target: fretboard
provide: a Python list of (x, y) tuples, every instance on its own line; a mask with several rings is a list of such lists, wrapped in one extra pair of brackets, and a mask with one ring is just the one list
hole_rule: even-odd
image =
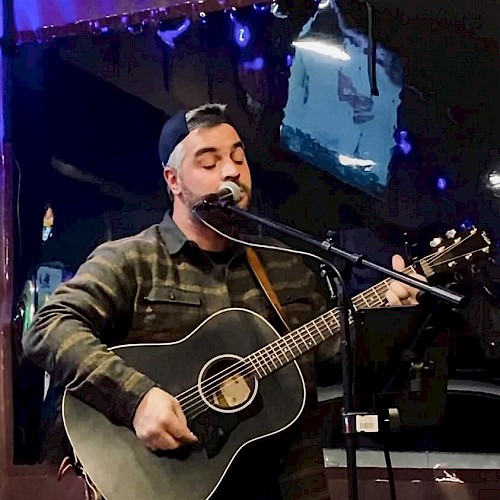
[[(311, 349), (339, 333), (340, 329), (340, 312), (338, 308), (334, 308), (295, 330), (281, 337), (275, 341), (246, 357), (245, 361), (251, 365), (257, 378), (262, 379), (296, 359)], [(387, 303), (385, 296), (393, 279), (388, 278), (369, 289), (359, 294), (352, 299), (352, 303), (355, 310), (366, 308), (384, 307)], [(402, 271), (407, 274), (416, 270), (411, 266)]]

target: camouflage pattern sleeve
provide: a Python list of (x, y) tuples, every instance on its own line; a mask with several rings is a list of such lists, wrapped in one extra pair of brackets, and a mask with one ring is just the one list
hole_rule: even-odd
[(138, 279), (132, 259), (139, 256), (139, 252), (122, 242), (109, 242), (98, 247), (82, 266), (71, 280), (59, 286), (48, 301), (38, 311), (31, 326), (23, 335), (23, 348), (27, 357), (51, 374), (55, 382), (61, 384), (74, 394), (104, 413), (114, 422), (131, 426), (136, 409), (144, 394), (155, 385), (153, 381), (126, 364), (122, 359), (107, 349), (106, 344), (115, 344), (126, 336), (133, 312), (134, 297), (136, 292)]

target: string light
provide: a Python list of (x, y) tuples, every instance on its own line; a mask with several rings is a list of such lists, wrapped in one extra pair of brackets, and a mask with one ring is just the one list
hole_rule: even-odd
[(233, 25), (233, 38), (236, 44), (241, 48), (246, 48), (249, 44), (252, 37), (251, 32), (248, 26), (238, 21), (234, 15), (233, 10), (234, 6), (229, 13), (230, 19)]
[(412, 147), (411, 143), (407, 141), (408, 135), (408, 131), (404, 130), (400, 130), (397, 136), (397, 143), (400, 150), (406, 155), (407, 155), (411, 152), (412, 148)]
[(437, 189), (443, 191), (446, 189), (447, 185), (447, 181), (445, 177), (439, 177), (437, 180), (436, 185)]
[(263, 69), (265, 65), (265, 60), (261, 57), (256, 57), (256, 58), (252, 60), (244, 61), (241, 63), (242, 67), (246, 70), (259, 71)]
[(269, 10), (270, 9), (270, 5), (268, 4), (253, 4), (253, 9), (258, 12), (265, 12)]
[(164, 30), (160, 28), (158, 29), (157, 33), (161, 40), (165, 43), (172, 48), (175, 48), (175, 39), (185, 32), (189, 28), (191, 24), (191, 19), (187, 18), (178, 25), (176, 29), (170, 30)]
[(279, 4), (277, 2), (273, 2), (270, 7), (270, 10), (273, 15), (277, 18), (281, 19), (285, 19), (289, 16), (287, 15), (289, 14), (281, 12)]

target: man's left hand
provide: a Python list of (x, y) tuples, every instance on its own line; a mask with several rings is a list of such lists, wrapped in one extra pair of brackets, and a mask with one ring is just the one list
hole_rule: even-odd
[[(397, 281), (392, 281), (389, 289), (386, 294), (386, 298), (390, 306), (410, 305), (414, 305), (418, 304), (417, 295), (419, 290), (401, 282)], [(404, 270), (406, 266), (403, 257), (397, 254), (392, 257), (392, 263), (393, 269), (400, 272)], [(408, 275), (422, 281), (427, 281), (425, 277), (416, 273), (412, 273)]]

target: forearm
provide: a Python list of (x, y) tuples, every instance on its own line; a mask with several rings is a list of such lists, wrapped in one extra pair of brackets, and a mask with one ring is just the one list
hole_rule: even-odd
[(112, 264), (104, 265), (96, 258), (84, 264), (83, 268), (69, 283), (63, 284), (37, 313), (30, 328), (23, 336), (23, 349), (28, 358), (51, 374), (55, 382), (61, 385), (104, 413), (114, 421), (130, 425), (136, 408), (143, 396), (154, 384), (150, 379), (136, 371), (106, 347), (103, 342), (113, 342), (113, 331), (125, 328), (125, 322), (118, 321), (127, 316), (131, 301), (131, 290), (123, 285), (123, 266), (116, 270)]
[[(130, 426), (136, 408), (143, 396), (155, 384), (146, 377), (127, 365), (121, 358), (107, 349), (85, 324), (80, 321), (69, 318), (62, 320), (59, 312), (49, 305), (36, 319), (28, 334), (23, 337), (23, 348), (28, 358), (50, 373), (55, 381), (108, 416), (112, 420)], [(48, 325), (45, 329), (44, 324)]]

